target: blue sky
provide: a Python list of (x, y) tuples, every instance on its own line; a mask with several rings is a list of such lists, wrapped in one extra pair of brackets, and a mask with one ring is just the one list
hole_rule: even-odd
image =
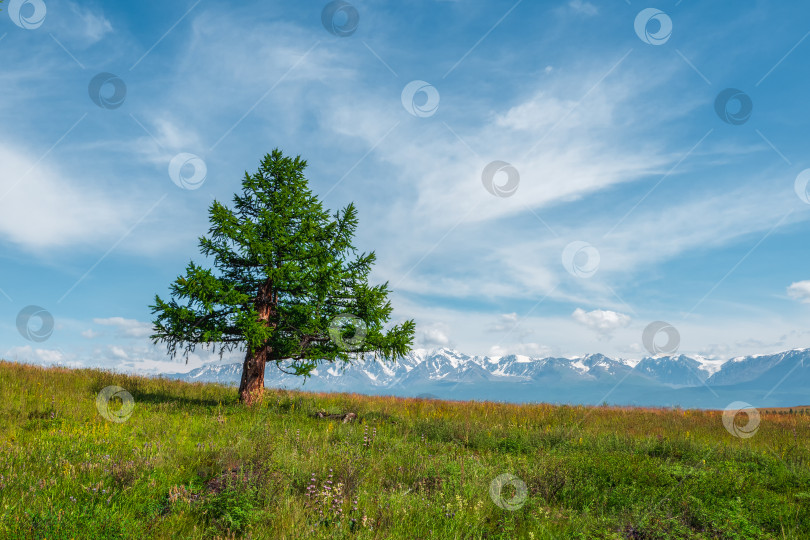
[[(652, 321), (668, 321), (680, 334), (679, 352), (722, 358), (810, 346), (810, 207), (804, 171), (810, 168), (810, 103), (807, 99), (810, 7), (801, 3), (664, 1), (651, 6), (634, 0), (602, 2), (354, 2), (335, 13), (331, 33), (322, 21), (327, 2), (83, 2), (32, 0), (3, 3), (0, 19), (0, 119), (0, 356), (21, 361), (114, 367), (121, 370), (185, 371), (210, 358), (195, 354), (187, 366), (168, 361), (163, 348), (150, 346), (149, 305), (197, 254), (197, 238), (207, 230), (207, 209), (212, 200), (229, 201), (245, 171), (254, 171), (262, 155), (275, 147), (307, 158), (311, 187), (332, 210), (354, 200), (359, 210), (358, 248), (378, 252), (373, 280), (390, 282), (396, 321), (415, 318), (418, 347), (452, 346), (469, 354), (575, 355), (594, 352), (630, 358), (645, 356), (641, 335)], [(42, 306), (54, 319), (49, 338), (34, 342), (17, 329), (18, 314), (28, 305)], [(190, 160), (179, 174), (197, 183), (187, 190), (168, 170)], [(488, 164), (502, 162), (488, 190), (482, 175)], [(738, 98), (716, 104), (718, 94), (737, 88)], [(345, 13), (358, 14), (357, 28), (345, 29)], [(509, 171), (516, 190), (502, 197)], [(91, 99), (91, 80), (105, 83)], [(751, 115), (738, 109), (750, 99)]]

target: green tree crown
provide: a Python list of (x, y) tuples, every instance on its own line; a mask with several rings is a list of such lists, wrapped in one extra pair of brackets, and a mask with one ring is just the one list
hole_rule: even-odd
[(225, 351), (244, 348), (249, 355), (262, 351), (285, 372), (308, 376), (320, 361), (350, 362), (356, 355), (373, 352), (374, 357), (392, 361), (410, 351), (415, 327), (412, 319), (384, 330), (393, 309), (388, 298), (388, 283), (372, 286), (367, 281), (376, 257), (374, 252), (358, 253), (352, 242), (358, 221), (354, 203), (330, 215), (310, 190), (304, 172), (307, 162), (300, 157), (288, 158), (277, 148), (264, 157), (256, 174), (245, 173), (241, 194), (234, 195), (232, 209), (214, 200), (209, 209), (210, 230), (198, 240), (201, 253), (213, 261), (213, 268), (205, 268), (191, 261), (183, 274), (171, 284), (171, 300), (167, 302), (156, 295), (154, 305), (150, 306), (155, 317), (153, 343), (164, 342), (173, 358), (180, 349), (187, 356), (198, 345), (218, 350), (221, 358)]

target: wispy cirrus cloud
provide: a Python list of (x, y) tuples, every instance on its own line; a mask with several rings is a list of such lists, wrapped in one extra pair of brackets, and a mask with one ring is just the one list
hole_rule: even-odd
[(66, 5), (70, 7), (70, 14), (61, 10), (62, 16), (50, 17), (57, 21), (57, 30), (59, 34), (83, 46), (87, 46), (95, 44), (114, 31), (113, 25), (98, 5), (92, 7), (68, 1)]
[(151, 323), (120, 317), (110, 317), (106, 318), (97, 318), (93, 319), (94, 324), (113, 327), (117, 332), (120, 337), (139, 338), (149, 337), (154, 331)]
[(585, 0), (571, 0), (568, 4), (573, 10), (579, 13), (589, 16), (596, 16), (599, 12), (597, 6)]

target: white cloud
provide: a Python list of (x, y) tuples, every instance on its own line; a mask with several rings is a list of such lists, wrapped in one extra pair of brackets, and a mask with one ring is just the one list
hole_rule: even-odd
[(125, 359), (129, 358), (126, 352), (123, 348), (116, 346), (111, 346), (110, 351), (115, 358)]
[(87, 329), (83, 331), (82, 330), (81, 335), (84, 337), (88, 339), (92, 339), (99, 336), (101, 334), (91, 329)]
[(174, 117), (171, 111), (162, 110), (156, 112), (151, 110), (149, 116), (139, 120), (148, 130), (148, 134), (136, 139), (132, 144), (132, 150), (136, 153), (140, 154), (143, 160), (166, 170), (171, 159), (179, 152), (187, 152), (199, 154), (204, 153), (205, 148), (200, 136), (195, 129), (182, 123), (182, 121)]
[(518, 321), (518, 316), (516, 312), (512, 312), (514, 313), (501, 314), (496, 323), (491, 326), (489, 330), (495, 332), (500, 332), (509, 330), (513, 329)]
[(67, 351), (60, 349), (34, 348), (29, 345), (15, 347), (3, 353), (0, 357), (6, 360), (45, 366), (56, 365), (77, 368), (96, 368), (125, 373), (152, 375), (164, 373), (177, 373), (186, 372), (211, 362), (233, 363), (244, 359), (244, 352), (234, 351), (224, 354), (220, 361), (219, 354), (201, 348), (189, 354), (188, 362), (180, 355), (173, 360), (168, 357), (164, 348), (152, 344), (147, 339), (138, 338), (118, 344), (97, 346), (87, 349), (81, 347)]
[(598, 8), (593, 4), (589, 2), (582, 0), (571, 0), (568, 5), (573, 9), (578, 12), (589, 16), (593, 16), (598, 14)]
[(804, 280), (806, 281), (794, 282), (787, 288), (787, 292), (790, 297), (798, 300), (804, 303), (810, 303), (810, 280)]
[(95, 348), (91, 353), (83, 353), (79, 355), (88, 365), (123, 372), (152, 375), (164, 373), (175, 373), (186, 372), (210, 362), (232, 363), (243, 360), (244, 352), (234, 351), (224, 354), (221, 361), (218, 354), (202, 348), (189, 354), (187, 364), (184, 356), (180, 355), (173, 359), (169, 358), (166, 353), (165, 348), (151, 344), (148, 340), (141, 338), (114, 345)]
[(442, 347), (446, 347), (450, 346), (450, 340), (445, 331), (435, 326), (420, 329), (419, 334), (415, 340), (415, 342), (418, 346), (423, 348)]
[[(111, 186), (104, 172), (89, 170), (80, 178), (70, 171), (69, 163), (62, 162), (52, 165), (31, 151), (18, 146), (7, 134), (0, 133), (0, 161), (2, 168), (0, 175), (0, 242), (11, 243), (24, 250), (40, 255), (52, 255), (54, 251), (71, 249), (79, 253), (91, 251), (101, 256), (108, 247), (116, 245), (116, 253), (165, 254), (169, 248), (188, 247), (198, 235), (193, 228), (194, 218), (199, 218), (181, 201), (173, 203), (142, 187), (140, 182)], [(174, 187), (166, 172), (165, 184)], [(173, 235), (163, 234), (171, 226)], [(171, 204), (171, 213), (165, 210)]]
[(113, 27), (109, 20), (105, 18), (103, 14), (99, 13), (94, 13), (88, 9), (83, 10), (78, 4), (71, 4), (71, 8), (81, 21), (76, 30), (81, 33), (85, 40), (90, 44), (98, 42), (108, 33), (113, 32)]
[(136, 219), (127, 203), (116, 199), (112, 194), (95, 189), (90, 185), (67, 178), (56, 169), (50, 167), (5, 140), (0, 145), (0, 161), (3, 165), (3, 172), (0, 176), (0, 236), (23, 247), (37, 249), (70, 245), (93, 245), (100, 241), (113, 242), (116, 235), (121, 236), (126, 230), (125, 221)]
[(57, 349), (34, 348), (27, 345), (25, 346), (15, 347), (4, 353), (4, 357), (9, 360), (19, 361), (27, 363), (32, 363), (42, 365), (66, 365), (79, 368), (80, 364), (73, 362), (65, 362), (66, 358), (66, 354), (61, 350)]
[[(114, 29), (110, 20), (105, 17), (98, 4), (91, 7), (78, 3), (68, 1), (54, 6), (48, 4), (48, 23), (56, 39), (74, 52), (76, 48), (85, 49), (104, 39), (108, 34), (112, 33)], [(53, 17), (50, 11), (54, 10)]]
[(552, 353), (552, 348), (538, 343), (531, 342), (527, 343), (519, 343), (506, 347), (498, 345), (493, 346), (489, 349), (488, 356), (503, 356), (512, 354), (529, 356), (537, 358), (538, 357), (549, 357)]
[(152, 324), (148, 322), (144, 322), (133, 319), (127, 319), (120, 317), (111, 317), (109, 318), (96, 318), (92, 321), (96, 324), (115, 327), (118, 331), (120, 335), (125, 337), (142, 338), (150, 336), (153, 332)]
[(587, 312), (580, 308), (578, 308), (572, 313), (572, 317), (581, 324), (601, 334), (608, 335), (620, 328), (626, 327), (632, 319), (627, 315), (613, 311), (599, 309)]

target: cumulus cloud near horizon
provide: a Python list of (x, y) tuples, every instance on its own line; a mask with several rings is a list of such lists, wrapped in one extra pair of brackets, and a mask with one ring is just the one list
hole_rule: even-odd
[(582, 308), (577, 308), (571, 315), (576, 321), (590, 329), (604, 335), (608, 335), (620, 328), (627, 327), (631, 320), (630, 316), (614, 311), (597, 309), (589, 312), (584, 311)]
[(420, 331), (417, 341), (419, 345), (426, 348), (439, 347), (447, 347), (451, 345), (451, 342), (445, 330), (437, 326), (433, 326)]

